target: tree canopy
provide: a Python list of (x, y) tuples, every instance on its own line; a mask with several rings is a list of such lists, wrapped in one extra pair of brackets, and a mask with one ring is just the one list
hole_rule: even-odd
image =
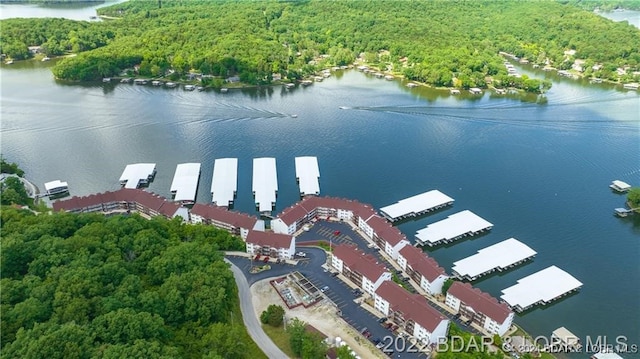
[(239, 314), (237, 290), (232, 273), (222, 258), (221, 249), (242, 250), (243, 244), (241, 240), (213, 227), (186, 225), (177, 220), (168, 220), (158, 217), (148, 221), (137, 215), (107, 217), (96, 214), (76, 214), (60, 213), (35, 215), (29, 211), (5, 207), (0, 214), (2, 236), (0, 305), (2, 310), (0, 356), (22, 358), (243, 358), (264, 357), (248, 336), (241, 320), (232, 320)]
[[(490, 77), (500, 77), (505, 84), (536, 92), (545, 90), (538, 79), (505, 82), (506, 70), (498, 53), (504, 51), (538, 64), (550, 64), (558, 68), (569, 66), (576, 59), (584, 59), (587, 65), (601, 64), (601, 68), (588, 74), (614, 80), (634, 78), (633, 71), (640, 69), (640, 31), (627, 23), (616, 23), (578, 7), (575, 1), (564, 3), (552, 1), (519, 2), (507, 1), (459, 1), (455, 2), (423, 1), (253, 1), (249, 2), (192, 0), (188, 1), (131, 1), (99, 9), (100, 14), (118, 18), (112, 21), (89, 22), (54, 19), (11, 19), (2, 21), (1, 51), (16, 59), (28, 56), (27, 45), (41, 45), (46, 54), (76, 52), (80, 55), (58, 62), (53, 71), (57, 78), (71, 80), (96, 80), (102, 77), (116, 76), (126, 70), (139, 76), (180, 78), (192, 71), (222, 78), (237, 75), (241, 81), (250, 84), (268, 84), (274, 72), (294, 80), (326, 67), (349, 64), (359, 57), (369, 65), (403, 75), (410, 79), (440, 86), (484, 87)], [(626, 75), (617, 74), (618, 67), (628, 67)], [(575, 50), (575, 55), (565, 56), (566, 50)]]

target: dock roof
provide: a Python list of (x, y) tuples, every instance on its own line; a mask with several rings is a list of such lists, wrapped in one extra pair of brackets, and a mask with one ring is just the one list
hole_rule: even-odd
[(215, 160), (213, 172), (213, 176), (211, 188), (212, 198), (212, 202), (218, 206), (229, 206), (234, 199), (237, 189), (237, 170), (238, 162), (237, 158), (220, 158)]
[(259, 212), (271, 212), (272, 208), (276, 201), (276, 196), (278, 188), (276, 166), (276, 158), (253, 158), (253, 169), (252, 188), (255, 198), (255, 202), (259, 207)]
[(67, 188), (69, 183), (58, 180), (54, 180), (46, 183), (44, 185), (47, 192), (54, 189), (61, 188)]
[(592, 358), (597, 359), (622, 359), (624, 358), (615, 353), (611, 352), (602, 352), (594, 354), (593, 354)]
[(134, 189), (138, 187), (140, 183), (149, 179), (155, 173), (156, 167), (156, 163), (137, 163), (135, 164), (130, 164), (126, 166), (119, 180), (122, 183), (126, 182), (125, 187), (129, 189)]
[(500, 297), (504, 300), (512, 307), (518, 307), (523, 310), (531, 306), (540, 302), (547, 303), (567, 293), (580, 288), (584, 284), (566, 272), (555, 266), (551, 266), (547, 268), (518, 280), (517, 284), (502, 290), (503, 295)]
[(630, 186), (628, 183), (618, 180), (614, 180), (613, 182), (612, 180), (612, 185), (616, 187), (621, 190), (627, 190), (631, 188), (631, 184)]
[(508, 239), (480, 250), (475, 254), (453, 263), (452, 271), (456, 274), (462, 277), (475, 278), (487, 272), (497, 269), (505, 269), (519, 262), (527, 259), (537, 254), (537, 252), (515, 238)]
[(196, 194), (199, 180), (201, 163), (183, 163), (177, 165), (176, 171), (170, 188), (170, 192), (175, 193), (174, 201), (195, 201)]
[(450, 240), (470, 232), (476, 232), (491, 228), (493, 224), (485, 220), (469, 210), (465, 210), (449, 216), (446, 219), (433, 223), (422, 229), (417, 231), (416, 237), (420, 244), (428, 244), (432, 245), (444, 240)]
[(296, 178), (299, 180), (300, 193), (303, 195), (320, 195), (319, 179), (320, 175), (318, 166), (317, 157), (309, 156), (303, 157), (295, 157)]
[(395, 220), (406, 216), (413, 215), (423, 212), (445, 205), (454, 201), (452, 198), (437, 190), (432, 190), (399, 201), (394, 204), (386, 206), (381, 208), (380, 211), (382, 213), (392, 220)]

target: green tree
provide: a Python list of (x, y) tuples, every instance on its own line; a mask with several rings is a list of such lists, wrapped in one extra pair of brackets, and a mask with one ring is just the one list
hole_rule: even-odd
[(26, 205), (30, 204), (30, 199), (23, 184), (19, 178), (15, 177), (8, 177), (4, 179), (4, 181), (0, 183), (0, 203), (3, 205), (12, 205), (10, 204)]
[(278, 327), (278, 326), (282, 325), (283, 319), (285, 312), (284, 308), (279, 305), (271, 304), (273, 305), (269, 305), (267, 309), (261, 313), (260, 319), (263, 324), (268, 324), (274, 327)]
[(640, 206), (640, 187), (633, 187), (635, 188), (631, 188), (627, 194), (627, 200), (632, 208), (639, 208)]
[(449, 278), (443, 283), (442, 290), (442, 294), (445, 295), (446, 295), (449, 289), (454, 282), (454, 279), (450, 278)]

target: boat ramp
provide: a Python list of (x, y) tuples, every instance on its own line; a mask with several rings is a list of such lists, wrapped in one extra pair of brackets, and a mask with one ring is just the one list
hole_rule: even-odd
[(452, 274), (459, 279), (472, 281), (497, 270), (502, 271), (516, 266), (534, 257), (538, 253), (515, 238), (508, 239), (480, 250), (475, 254), (453, 263)]
[(140, 187), (138, 186), (147, 185), (151, 181), (152, 181), (156, 173), (156, 163), (138, 163), (136, 164), (130, 164), (126, 166), (119, 180), (121, 185), (122, 185), (126, 188), (133, 189)]
[(275, 206), (278, 187), (277, 181), (276, 162), (276, 158), (267, 157), (263, 158), (253, 158), (253, 168), (252, 189), (255, 200), (256, 206), (261, 213), (270, 213)]
[(194, 204), (195, 202), (200, 173), (201, 163), (183, 163), (177, 165), (176, 171), (170, 188), (171, 193), (174, 197), (174, 201), (187, 205)]
[(318, 166), (317, 157), (311, 156), (305, 156), (303, 157), (295, 157), (296, 178), (299, 185), (301, 196), (314, 195), (320, 195), (319, 179), (320, 175)]
[(213, 174), (213, 178), (211, 187), (212, 201), (216, 206), (221, 206), (225, 207), (232, 206), (237, 192), (237, 176), (238, 158), (221, 158), (215, 160)]
[(551, 266), (547, 268), (518, 280), (516, 284), (503, 290), (501, 298), (508, 303), (511, 308), (518, 312), (526, 311), (536, 305), (545, 305), (551, 302), (578, 290), (582, 287), (583, 283), (579, 281), (568, 273), (555, 266)]
[(433, 223), (422, 229), (417, 231), (416, 236), (416, 244), (433, 246), (445, 243), (449, 243), (466, 236), (473, 236), (489, 230), (493, 227), (493, 224), (480, 217), (467, 209), (449, 216), (446, 219)]
[(417, 217), (427, 213), (453, 204), (454, 200), (450, 197), (437, 190), (432, 190), (399, 201), (394, 204), (381, 208), (380, 213), (387, 219), (392, 222), (394, 222), (412, 217)]

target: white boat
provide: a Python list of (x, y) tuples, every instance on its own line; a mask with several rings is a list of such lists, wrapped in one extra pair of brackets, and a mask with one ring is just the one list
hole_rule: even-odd
[(145, 79), (135, 79), (134, 82), (134, 84), (139, 85), (145, 85), (147, 84), (147, 80)]
[(293, 83), (286, 83), (285, 86), (286, 89), (291, 89), (295, 87), (295, 84)]
[(13, 64), (13, 60), (8, 60), (4, 63), (8, 65)]
[(50, 58), (45, 56), (45, 57), (40, 61), (45, 62), (50, 60)]
[(184, 90), (187, 91), (191, 91), (195, 90), (195, 86), (194, 85), (190, 85), (186, 84), (188, 85), (184, 85)]
[(107, 83), (111, 82), (111, 78), (110, 78), (106, 77), (108, 78), (103, 78), (102, 81), (103, 83)]
[(624, 84), (623, 87), (624, 89), (637, 90), (640, 88), (640, 84), (636, 83), (626, 83), (628, 84)]
[(292, 114), (291, 116), (292, 118), (296, 118), (299, 116), (296, 114)]
[(173, 82), (168, 82), (164, 85), (169, 88), (173, 88), (177, 87), (177, 84)]
[(201, 92), (202, 90), (203, 92), (205, 88), (202, 86), (197, 86), (196, 89)]
[(228, 88), (221, 88), (220, 91), (222, 93), (226, 93), (228, 92)]
[(122, 83), (130, 83), (132, 79), (130, 78), (123, 78), (119, 81)]
[(161, 86), (163, 83), (162, 82), (158, 80), (154, 80), (153, 82), (152, 80), (152, 85), (155, 86)]

